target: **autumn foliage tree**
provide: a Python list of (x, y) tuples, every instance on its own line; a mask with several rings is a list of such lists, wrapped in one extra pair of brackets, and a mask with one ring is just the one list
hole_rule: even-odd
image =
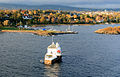
[(2, 22), (0, 22), (0, 28), (3, 27)]
[(45, 23), (45, 17), (41, 17), (40, 21), (41, 23)]
[(8, 26), (9, 24), (9, 20), (6, 20), (3, 22), (4, 26)]

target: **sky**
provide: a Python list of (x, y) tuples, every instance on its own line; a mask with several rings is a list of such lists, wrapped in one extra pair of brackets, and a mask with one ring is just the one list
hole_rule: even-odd
[(20, 4), (35, 5), (43, 5), (47, 4), (52, 5), (62, 5), (76, 7), (92, 8), (120, 8), (120, 0), (0, 0), (0, 3), (5, 3), (16, 4)]

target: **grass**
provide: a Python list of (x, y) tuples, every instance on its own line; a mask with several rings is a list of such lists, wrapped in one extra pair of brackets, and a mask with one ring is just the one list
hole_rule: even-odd
[[(19, 28), (11, 27), (1, 27), (0, 29), (3, 30), (19, 30)], [(27, 29), (21, 29), (24, 30), (29, 30)]]
[(4, 27), (0, 28), (2, 30), (20, 30), (18, 28), (12, 27)]

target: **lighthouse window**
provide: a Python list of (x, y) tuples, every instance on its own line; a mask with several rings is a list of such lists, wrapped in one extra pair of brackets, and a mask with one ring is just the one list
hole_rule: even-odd
[(50, 57), (51, 59), (52, 55), (47, 55), (49, 59)]

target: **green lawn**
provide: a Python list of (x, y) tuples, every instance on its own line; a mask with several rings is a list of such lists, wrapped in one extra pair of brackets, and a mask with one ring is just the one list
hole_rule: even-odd
[(19, 28), (11, 27), (4, 27), (0, 28), (2, 30), (19, 30)]
[[(19, 30), (19, 28), (11, 27), (4, 27), (0, 28), (2, 30)], [(25, 29), (23, 30), (27, 30), (29, 29)]]

